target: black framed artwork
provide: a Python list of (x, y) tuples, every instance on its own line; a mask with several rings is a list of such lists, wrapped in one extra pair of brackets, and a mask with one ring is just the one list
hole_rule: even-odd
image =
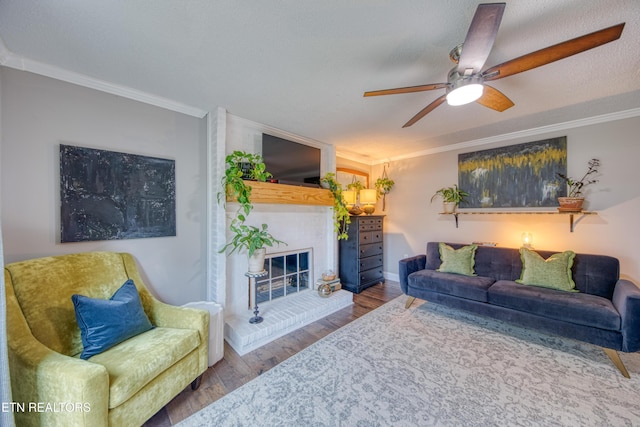
[(176, 236), (176, 201), (175, 160), (60, 144), (61, 242), (71, 242)]
[(566, 186), (557, 173), (567, 174), (567, 141), (566, 136), (474, 152), (458, 154), (458, 186), (469, 194), (469, 198), (460, 204), (460, 208), (538, 208), (558, 206), (557, 197), (566, 196)]

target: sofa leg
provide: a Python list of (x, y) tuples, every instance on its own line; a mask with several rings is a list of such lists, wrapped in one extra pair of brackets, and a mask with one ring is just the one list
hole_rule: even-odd
[(619, 355), (617, 351), (609, 348), (603, 348), (603, 349), (607, 355), (616, 367), (617, 367), (624, 377), (629, 378), (630, 378), (630, 376), (621, 359), (620, 359)]
[(407, 309), (411, 306), (413, 302), (416, 298), (417, 297), (413, 297), (409, 296), (405, 305), (405, 309)]
[(202, 378), (204, 374), (200, 374), (191, 384), (191, 388), (194, 392), (196, 390), (200, 387), (202, 380)]

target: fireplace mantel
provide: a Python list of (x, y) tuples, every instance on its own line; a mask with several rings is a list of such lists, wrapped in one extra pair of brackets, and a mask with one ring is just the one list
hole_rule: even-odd
[[(317, 205), (315, 206), (334, 206), (334, 200), (330, 191), (326, 189), (313, 188), (301, 186), (253, 181), (243, 181), (252, 188), (251, 197), (251, 203), (276, 204)], [(234, 201), (232, 198), (227, 201)]]

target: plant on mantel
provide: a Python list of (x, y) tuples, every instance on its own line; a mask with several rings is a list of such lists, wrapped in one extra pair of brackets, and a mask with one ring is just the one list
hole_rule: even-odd
[(342, 185), (337, 182), (335, 173), (328, 172), (321, 179), (321, 183), (325, 185), (333, 195), (334, 201), (333, 212), (334, 210), (334, 227), (338, 240), (345, 240), (349, 237), (347, 233), (350, 222), (351, 222), (349, 212), (344, 201), (342, 194)]
[[(250, 200), (252, 188), (245, 183), (245, 179), (264, 182), (272, 176), (266, 169), (262, 156), (258, 154), (247, 153), (242, 151), (235, 151), (226, 156), (225, 162), (226, 166), (225, 173), (221, 181), (223, 191), (218, 193), (218, 203), (224, 203), (227, 198), (237, 200), (239, 206), (235, 216), (232, 220), (229, 228), (233, 234), (232, 239), (218, 252), (222, 253), (226, 251), (230, 254), (236, 251), (246, 250), (250, 259), (257, 254), (264, 260), (267, 246), (271, 247), (275, 244), (287, 244), (272, 236), (268, 231), (267, 223), (257, 227), (243, 224), (254, 207)], [(262, 270), (263, 261), (257, 260), (256, 264)]]
[(219, 203), (226, 198), (236, 199), (240, 206), (239, 206), (236, 218), (243, 223), (253, 208), (250, 199), (252, 187), (245, 184), (245, 179), (253, 180), (263, 182), (272, 177), (271, 173), (267, 172), (262, 156), (258, 154), (254, 154), (236, 150), (232, 153), (226, 156), (225, 163), (225, 173), (221, 180), (223, 191), (219, 192), (217, 196)]

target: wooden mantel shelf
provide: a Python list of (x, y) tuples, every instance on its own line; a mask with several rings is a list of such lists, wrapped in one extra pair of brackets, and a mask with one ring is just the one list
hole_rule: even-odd
[(334, 200), (330, 191), (326, 189), (315, 188), (300, 186), (272, 183), (253, 181), (245, 181), (245, 184), (252, 187), (251, 198), (251, 203), (274, 204), (289, 204), (304, 205), (327, 206), (334, 206)]

